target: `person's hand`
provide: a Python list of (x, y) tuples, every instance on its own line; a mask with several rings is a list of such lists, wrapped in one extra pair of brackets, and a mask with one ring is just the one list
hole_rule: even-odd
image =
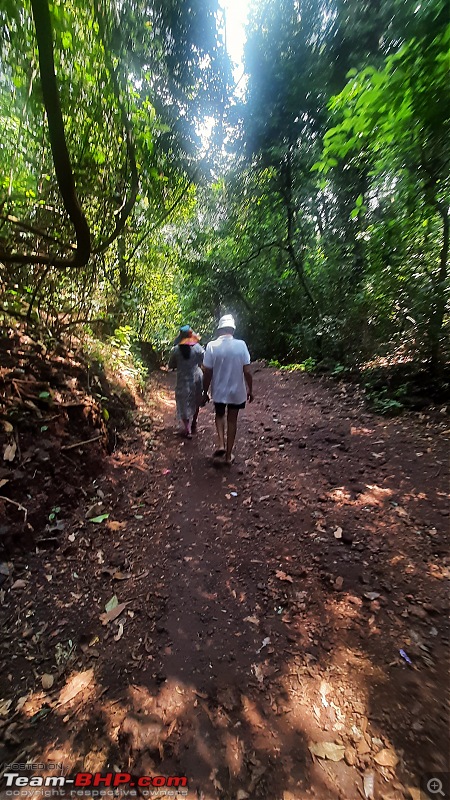
[(252, 402), (254, 398), (254, 395), (251, 393), (247, 393), (247, 398), (248, 402)]

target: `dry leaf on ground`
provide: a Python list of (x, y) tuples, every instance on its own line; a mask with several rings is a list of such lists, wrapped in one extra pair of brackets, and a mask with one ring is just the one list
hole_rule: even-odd
[(275, 574), (278, 579), (282, 581), (286, 581), (292, 583), (293, 583), (293, 579), (291, 576), (280, 570), (277, 570)]
[(14, 460), (17, 448), (17, 446), (15, 441), (14, 441), (9, 444), (5, 446), (3, 453), (3, 460), (8, 461), (12, 462)]
[(12, 704), (12, 699), (8, 700), (0, 700), (0, 716), (5, 716), (8, 714), (10, 707)]
[(128, 604), (126, 602), (120, 604), (106, 613), (100, 614), (99, 617), (100, 620), (104, 626), (110, 622), (116, 619), (124, 610)]
[(61, 690), (58, 701), (60, 705), (66, 704), (72, 700), (92, 682), (94, 675), (94, 671), (92, 668), (77, 674), (69, 680), (65, 687)]
[(333, 742), (310, 742), (308, 745), (311, 754), (319, 758), (326, 759), (337, 762), (344, 758), (345, 748), (343, 745), (339, 745)]
[(394, 768), (398, 764), (399, 760), (398, 756), (396, 755), (394, 751), (385, 748), (378, 753), (374, 756), (374, 760), (378, 765), (386, 767), (390, 767)]

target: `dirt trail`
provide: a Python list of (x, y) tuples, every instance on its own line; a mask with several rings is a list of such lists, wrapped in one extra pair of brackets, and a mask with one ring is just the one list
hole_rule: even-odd
[[(255, 368), (255, 401), (240, 414), (235, 463), (231, 469), (214, 467), (210, 457), (214, 443), (212, 407), (201, 411), (198, 436), (188, 442), (175, 435), (173, 376), (162, 372), (155, 381), (150, 416), (160, 415), (157, 433), (142, 412), (133, 431), (120, 441), (104, 475), (93, 482), (67, 526), (59, 550), (29, 556), (16, 588), (8, 586), (1, 606), (7, 635), (0, 700), (12, 702), (0, 718), (3, 760), (64, 761), (66, 771), (128, 769), (135, 775), (187, 775), (191, 797), (207, 800), (308, 800), (360, 800), (374, 775), (376, 800), (418, 799), (413, 790), (428, 774), (449, 772), (446, 700), (448, 656), (446, 535), (448, 528), (447, 422), (443, 416), (416, 415), (390, 420), (367, 413), (356, 389), (328, 380)], [(86, 505), (99, 498), (111, 516), (99, 525), (85, 521)], [(125, 605), (113, 621), (98, 618), (113, 595)], [(55, 683), (48, 691), (41, 688), (42, 673), (52, 674)], [(82, 690), (65, 700), (79, 672)]]

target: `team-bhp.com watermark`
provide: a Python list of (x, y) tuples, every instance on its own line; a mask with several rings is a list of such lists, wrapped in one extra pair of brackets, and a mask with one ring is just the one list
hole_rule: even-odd
[[(11, 768), (17, 765), (8, 765), (7, 769), (3, 774), (3, 779), (7, 785), (4, 791), (6, 797), (18, 797), (35, 796), (40, 793), (43, 797), (114, 797), (125, 795), (132, 797), (140, 796), (152, 798), (164, 795), (164, 797), (188, 797), (188, 779), (184, 776), (133, 776), (129, 773), (123, 772), (94, 773), (80, 772), (71, 777), (60, 775), (43, 776), (35, 775), (23, 775)], [(26, 769), (31, 767), (44, 768), (44, 765), (26, 765)]]

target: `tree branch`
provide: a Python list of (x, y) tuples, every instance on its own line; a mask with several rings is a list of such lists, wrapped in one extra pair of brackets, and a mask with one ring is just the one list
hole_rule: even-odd
[(175, 201), (161, 216), (141, 237), (126, 260), (126, 263), (129, 263), (141, 245), (149, 235), (165, 221), (176, 208), (192, 184), (191, 179), (185, 186)]
[(76, 247), (72, 244), (63, 242), (35, 227), (25, 222), (23, 222), (13, 215), (8, 214), (4, 215), (0, 215), (0, 219), (4, 220), (11, 223), (24, 231), (32, 233), (37, 236), (58, 245), (63, 248), (71, 249), (72, 251), (76, 252)]

